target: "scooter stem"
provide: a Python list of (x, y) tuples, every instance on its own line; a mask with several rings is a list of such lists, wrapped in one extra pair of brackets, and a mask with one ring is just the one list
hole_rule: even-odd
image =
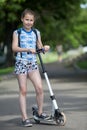
[(38, 53), (38, 55), (41, 65), (43, 74), (44, 74), (46, 80), (49, 90), (51, 99), (53, 103), (54, 109), (57, 110), (58, 108), (58, 106), (53, 92), (52, 89), (51, 85), (49, 81), (48, 76), (47, 74), (44, 66), (43, 63), (40, 53)]

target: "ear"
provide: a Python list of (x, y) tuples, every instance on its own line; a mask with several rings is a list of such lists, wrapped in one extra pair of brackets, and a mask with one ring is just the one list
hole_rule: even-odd
[(21, 18), (22, 23), (23, 22), (23, 18)]

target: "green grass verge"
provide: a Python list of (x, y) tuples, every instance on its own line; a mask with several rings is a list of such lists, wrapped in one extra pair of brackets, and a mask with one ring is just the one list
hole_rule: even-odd
[(10, 67), (6, 68), (0, 69), (0, 75), (2, 75), (10, 73), (14, 71), (14, 67)]
[[(58, 60), (58, 56), (56, 52), (48, 52), (45, 54), (41, 54), (41, 56), (44, 64), (45, 63), (50, 63), (54, 62)], [(39, 60), (38, 58), (38, 63), (40, 63)]]
[(77, 65), (78, 66), (82, 69), (87, 69), (87, 61), (80, 61), (82, 62), (78, 62)]

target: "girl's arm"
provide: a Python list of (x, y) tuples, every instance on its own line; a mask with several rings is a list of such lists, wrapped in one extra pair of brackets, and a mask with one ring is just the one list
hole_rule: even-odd
[(51, 48), (50, 47), (49, 45), (44, 45), (44, 47), (41, 40), (41, 36), (39, 35), (38, 34), (38, 39), (37, 44), (39, 49), (43, 48), (46, 52), (47, 51)]

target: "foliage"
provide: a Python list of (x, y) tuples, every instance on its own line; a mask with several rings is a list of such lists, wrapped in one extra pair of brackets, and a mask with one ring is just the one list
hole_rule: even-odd
[(80, 8), (80, 4), (84, 2), (86, 2), (86, 0), (80, 0), (76, 1), (72, 0), (63, 0), (59, 1), (55, 0), (38, 0), (40, 1), (34, 0), (0, 0), (0, 12), (1, 10), (0, 19), (0, 42), (4, 42), (4, 44), (6, 44), (8, 48), (8, 53), (7, 58), (11, 57), (10, 58), (9, 62), (11, 63), (12, 57), (11, 43), (12, 35), (13, 30), (21, 26), (20, 15), (21, 17), (21, 12), (27, 7), (35, 11), (37, 15), (37, 20), (35, 26), (36, 28), (40, 29), (42, 37), (43, 43), (44, 44), (50, 44), (52, 48), (55, 48), (57, 44), (63, 44), (64, 48), (64, 49), (68, 49), (70, 47), (78, 47), (80, 43), (81, 44), (84, 44), (84, 40), (86, 43), (87, 36), (86, 38), (87, 26), (85, 21), (85, 26), (84, 23), (84, 18), (86, 18), (82, 16), (86, 16), (86, 13), (82, 13), (82, 9)]
[[(40, 25), (40, 28), (42, 32), (43, 39), (45, 40), (49, 40), (51, 34), (51, 41), (52, 40), (56, 38), (58, 34), (55, 36), (54, 37), (54, 32), (56, 35), (57, 30), (59, 30), (62, 28), (58, 26), (62, 26), (62, 27), (67, 26), (66, 22), (68, 22), (69, 23), (71, 15), (73, 18), (74, 14), (77, 15), (80, 9), (80, 4), (81, 0), (76, 1), (70, 0), (72, 1), (66, 0), (68, 1), (63, 0), (61, 1), (51, 0), (49, 3), (49, 0), (42, 0), (38, 2), (37, 0), (31, 1), (33, 0), (10, 0), (12, 1), (6, 0), (1, 0), (0, 3), (0, 9), (1, 11), (0, 20), (4, 20), (0, 23), (2, 24), (2, 28), (0, 32), (2, 32), (3, 28), (5, 30), (6, 27), (4, 26), (6, 23), (7, 21), (9, 24), (13, 24), (10, 26), (14, 26), (14, 28), (18, 27), (20, 22), (20, 18), (21, 12), (22, 11), (26, 8), (28, 7), (36, 11), (40, 16), (38, 20), (38, 24), (36, 25)], [(52, 33), (52, 29), (53, 31), (53, 36)], [(17, 24), (18, 22), (18, 26)], [(58, 38), (57, 39), (58, 41)]]

